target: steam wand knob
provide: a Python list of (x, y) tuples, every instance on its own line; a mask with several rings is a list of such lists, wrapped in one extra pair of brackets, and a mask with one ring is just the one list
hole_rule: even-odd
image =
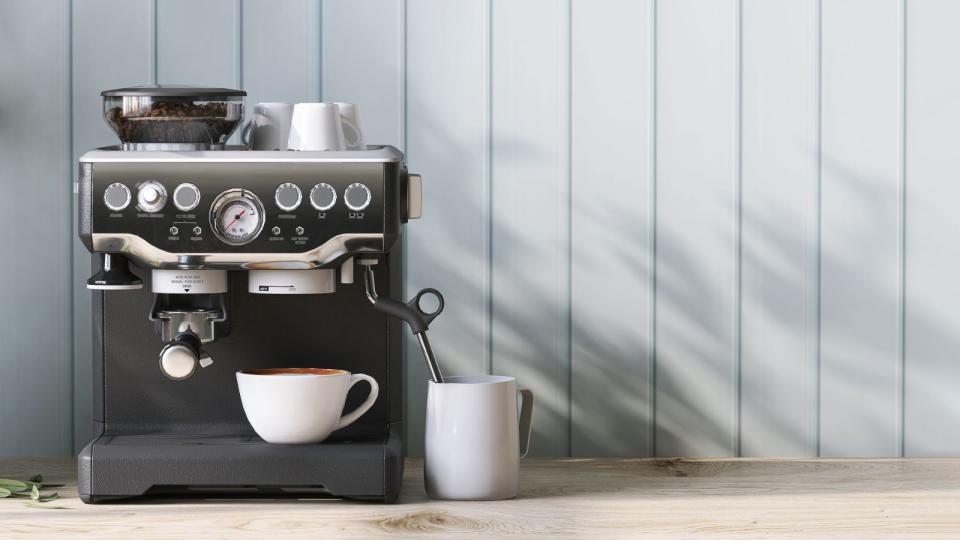
[(131, 272), (127, 258), (121, 254), (101, 253), (101, 269), (87, 280), (87, 288), (94, 290), (125, 290), (142, 289), (143, 281), (136, 275)]

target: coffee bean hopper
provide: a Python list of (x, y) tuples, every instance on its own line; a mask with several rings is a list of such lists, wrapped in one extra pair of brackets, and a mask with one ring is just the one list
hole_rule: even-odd
[[(421, 177), (407, 172), (403, 153), (390, 146), (369, 146), (363, 151), (255, 151), (224, 145), (243, 120), (245, 92), (231, 89), (148, 86), (103, 91), (105, 120), (119, 135), (122, 144), (89, 151), (79, 159), (79, 237), (102, 268), (86, 284), (92, 290), (94, 438), (79, 454), (79, 495), (85, 503), (158, 494), (215, 496), (302, 495), (393, 501), (399, 494), (404, 452), (404, 380), (403, 313), (419, 335), (434, 316), (402, 303), (403, 233), (408, 220), (420, 217)], [(241, 407), (235, 374), (240, 370), (290, 367), (336, 368), (373, 376), (381, 388), (378, 402), (356, 422), (318, 445), (267, 444), (254, 433)], [(346, 412), (356, 407), (367, 392), (358, 386), (347, 398)]]
[(151, 85), (116, 89), (102, 92), (105, 121), (120, 137), (122, 150), (163, 151), (208, 150), (223, 150), (228, 138), (237, 129), (244, 115), (244, 91), (221, 88), (205, 88), (169, 85)]

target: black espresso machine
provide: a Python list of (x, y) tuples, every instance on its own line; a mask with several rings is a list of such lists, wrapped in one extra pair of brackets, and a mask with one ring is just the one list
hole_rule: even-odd
[[(86, 152), (79, 162), (79, 235), (101, 269), (87, 281), (93, 292), (94, 439), (79, 454), (80, 499), (89, 503), (153, 494), (246, 495), (302, 494), (393, 502), (399, 494), (404, 452), (403, 406), (404, 370), (402, 282), (402, 224), (420, 216), (421, 177), (407, 172), (403, 154), (391, 146), (370, 146), (364, 151), (254, 151), (224, 145), (243, 120), (243, 90), (154, 86), (104, 91), (104, 116), (123, 144)], [(242, 410), (235, 374), (239, 370), (274, 367), (326, 367), (370, 374), (380, 385), (380, 399), (360, 420), (317, 445), (267, 444), (253, 432)], [(434, 316), (419, 309), (420, 294), (409, 306), (421, 331)], [(345, 410), (356, 408), (367, 389), (361, 386), (350, 393)], [(419, 334), (426, 355), (430, 351), (423, 332)]]

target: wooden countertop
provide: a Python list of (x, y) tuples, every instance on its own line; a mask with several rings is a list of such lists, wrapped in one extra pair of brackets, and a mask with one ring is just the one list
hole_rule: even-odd
[(123, 504), (85, 506), (76, 496), (73, 460), (61, 459), (0, 459), (0, 477), (23, 479), (42, 472), (48, 481), (69, 484), (58, 490), (64, 498), (49, 504), (66, 509), (29, 508), (20, 499), (0, 499), (0, 538), (35, 536), (99, 538), (263, 538), (267, 537), (366, 538), (394, 535), (481, 536), (616, 537), (651, 535), (657, 537), (705, 534), (743, 538), (751, 535), (884, 536), (916, 537), (927, 533), (960, 537), (960, 459), (888, 460), (657, 459), (532, 459), (523, 461), (521, 493), (517, 500), (490, 502), (448, 502), (427, 500), (422, 485), (422, 461), (408, 459), (401, 502), (393, 505), (315, 500), (181, 500), (159, 499)]

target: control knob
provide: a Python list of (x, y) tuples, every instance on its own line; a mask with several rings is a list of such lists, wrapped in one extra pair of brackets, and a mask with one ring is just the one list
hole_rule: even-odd
[(180, 211), (187, 212), (196, 208), (200, 200), (200, 192), (197, 186), (191, 183), (181, 183), (174, 189), (173, 196), (173, 202), (175, 207)]
[(138, 208), (144, 212), (151, 213), (159, 212), (165, 205), (167, 197), (166, 191), (162, 184), (156, 181), (148, 181), (139, 185), (137, 198), (138, 204)]
[(368, 207), (371, 201), (372, 197), (371, 193), (368, 187), (361, 183), (353, 183), (347, 187), (344, 193), (344, 197), (345, 203), (349, 209), (358, 212), (363, 210)]
[(121, 183), (112, 183), (105, 189), (103, 199), (106, 206), (111, 210), (117, 212), (124, 210), (128, 206), (131, 201), (131, 193), (128, 187)]
[(302, 195), (300, 188), (295, 184), (287, 182), (278, 186), (275, 192), (275, 202), (280, 209), (287, 212), (293, 211), (301, 205)]
[(319, 183), (312, 188), (310, 192), (310, 201), (312, 206), (317, 210), (323, 212), (332, 208), (336, 202), (337, 198), (336, 190), (329, 184), (325, 183)]

